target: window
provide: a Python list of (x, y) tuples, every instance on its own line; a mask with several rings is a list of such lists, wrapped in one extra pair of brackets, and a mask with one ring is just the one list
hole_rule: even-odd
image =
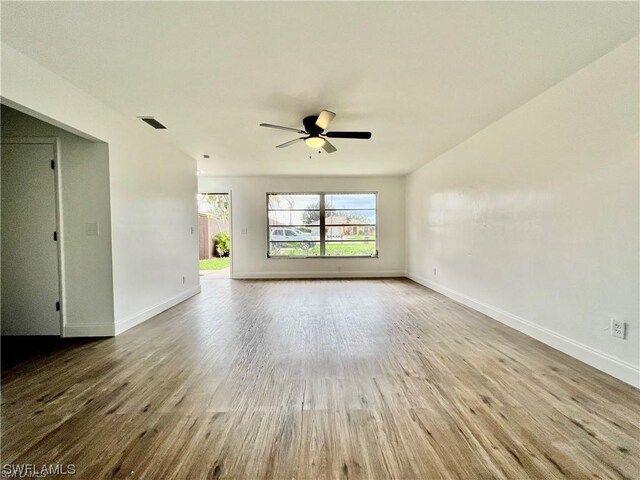
[(377, 257), (377, 193), (315, 193), (303, 194), (269, 193), (267, 197), (268, 229), (268, 257), (331, 257), (344, 256)]

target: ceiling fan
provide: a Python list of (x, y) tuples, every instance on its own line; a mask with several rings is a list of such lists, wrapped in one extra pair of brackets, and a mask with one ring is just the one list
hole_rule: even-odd
[(307, 136), (305, 136), (277, 145), (276, 148), (283, 148), (299, 142), (303, 141), (312, 149), (322, 148), (328, 153), (332, 153), (338, 150), (326, 139), (330, 138), (371, 139), (371, 132), (336, 131), (326, 132), (326, 130), (336, 114), (327, 110), (322, 110), (319, 115), (314, 115), (308, 116), (303, 119), (304, 130), (265, 123), (261, 123), (260, 126), (265, 127), (291, 131)]

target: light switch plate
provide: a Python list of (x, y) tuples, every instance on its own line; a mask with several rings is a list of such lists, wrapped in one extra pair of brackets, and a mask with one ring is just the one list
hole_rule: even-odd
[(88, 236), (98, 236), (99, 234), (99, 227), (98, 223), (86, 223), (85, 226), (85, 234)]

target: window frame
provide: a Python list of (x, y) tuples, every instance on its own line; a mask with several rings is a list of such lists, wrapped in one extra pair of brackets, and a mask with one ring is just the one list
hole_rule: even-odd
[[(267, 259), (323, 259), (332, 258), (334, 259), (347, 258), (375, 259), (379, 258), (379, 240), (378, 207), (378, 191), (304, 191), (302, 192), (266, 192), (266, 253)], [(374, 224), (363, 224), (360, 226), (375, 227), (376, 231), (375, 238), (375, 253), (371, 255), (326, 255), (326, 214), (325, 195), (356, 195), (358, 194), (370, 194), (375, 195)], [(284, 231), (285, 228), (295, 228), (295, 226), (270, 226), (269, 211), (276, 211), (269, 208), (269, 199), (270, 195), (319, 195), (319, 213), (320, 217), (318, 226), (320, 235), (320, 255), (270, 255), (270, 228), (280, 228)], [(328, 209), (331, 210), (359, 210), (357, 209)], [(345, 241), (346, 242), (357, 242), (352, 240)], [(301, 211), (298, 209), (291, 209), (294, 211)], [(359, 209), (362, 210), (372, 210), (370, 209)], [(332, 226), (341, 226), (339, 225), (329, 225)], [(288, 210), (279, 210), (282, 211), (290, 211)]]

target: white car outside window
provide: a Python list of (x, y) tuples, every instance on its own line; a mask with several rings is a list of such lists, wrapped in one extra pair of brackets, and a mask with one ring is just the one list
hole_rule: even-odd
[(295, 228), (272, 228), (271, 233), (270, 240), (274, 242), (299, 242), (302, 249), (308, 249), (312, 247), (314, 242), (312, 234)]

